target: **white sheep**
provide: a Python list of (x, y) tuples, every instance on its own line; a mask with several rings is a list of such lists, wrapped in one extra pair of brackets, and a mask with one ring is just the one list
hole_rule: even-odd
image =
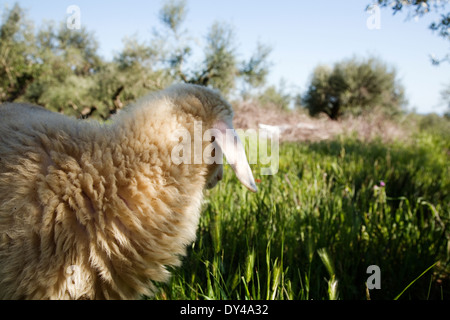
[[(226, 131), (234, 133), (232, 125), (233, 109), (216, 91), (195, 85), (179, 84), (147, 97), (128, 107), (107, 124), (77, 120), (38, 107), (19, 104), (0, 105), (0, 299), (131, 299), (154, 294), (153, 282), (166, 281), (169, 276), (166, 266), (178, 266), (188, 244), (192, 243), (195, 239), (204, 187), (213, 187), (222, 176), (222, 164), (175, 164), (171, 159), (172, 150), (180, 143), (172, 134), (181, 129), (187, 130), (193, 138), (194, 123), (201, 123), (204, 130), (213, 128), (224, 135)], [(214, 144), (227, 158), (240, 181), (252, 191), (257, 191), (242, 143), (225, 143), (226, 139), (216, 139)], [(202, 141), (202, 149), (212, 142)]]

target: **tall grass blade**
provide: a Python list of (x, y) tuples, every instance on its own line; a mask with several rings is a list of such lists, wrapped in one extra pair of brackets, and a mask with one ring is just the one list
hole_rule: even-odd
[(431, 269), (438, 263), (438, 261), (429, 267), (423, 272), (415, 279), (409, 284), (408, 285), (401, 293), (394, 298), (394, 300), (398, 300), (409, 287), (411, 286), (425, 274)]

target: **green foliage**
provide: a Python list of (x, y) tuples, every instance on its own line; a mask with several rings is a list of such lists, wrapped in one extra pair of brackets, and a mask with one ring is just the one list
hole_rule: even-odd
[(39, 65), (35, 64), (37, 52), (33, 46), (34, 36), (32, 25), (27, 21), (21, 8), (16, 4), (13, 8), (3, 13), (2, 19), (3, 23), (0, 27), (0, 103), (4, 101), (12, 101), (21, 96), (37, 76), (40, 68)]
[(170, 0), (165, 2), (162, 8), (159, 13), (161, 22), (166, 25), (177, 34), (181, 25), (185, 19), (187, 14), (187, 8), (185, 0), (180, 0), (176, 1), (174, 0)]
[(258, 43), (255, 53), (247, 60), (239, 61), (236, 49), (236, 35), (233, 27), (223, 22), (214, 22), (206, 35), (206, 44), (203, 49), (204, 57), (200, 64), (189, 65), (189, 58), (193, 50), (192, 38), (186, 36), (187, 31), (180, 31), (187, 12), (185, 1), (170, 1), (160, 10), (160, 17), (165, 28), (165, 32), (157, 33), (157, 38), (164, 41), (156, 41), (163, 44), (162, 47), (167, 53), (168, 58), (164, 59), (170, 72), (174, 79), (182, 81), (216, 88), (226, 95), (236, 88), (236, 83), (239, 78), (247, 85), (251, 87), (262, 86), (265, 82), (270, 67), (267, 60), (271, 50), (269, 46)]
[[(353, 138), (344, 138), (333, 141), (305, 144), (291, 143), (283, 144), (280, 149), (280, 171), (274, 176), (259, 176), (259, 164), (252, 167), (260, 192), (252, 194), (239, 184), (229, 167), (225, 167), (224, 181), (208, 193), (202, 214), (196, 241), (189, 250), (182, 267), (175, 269), (171, 282), (160, 286), (159, 299), (357, 299), (366, 299), (365, 283), (370, 275), (366, 273), (368, 265), (379, 265), (381, 272), (381, 290), (370, 290), (370, 299), (394, 299), (406, 288), (400, 299), (448, 299), (450, 294), (449, 269), (450, 178), (446, 142), (442, 138), (423, 132), (407, 143), (394, 142), (388, 146), (380, 141), (363, 143)], [(420, 275), (436, 262), (436, 266), (409, 286)]]
[(253, 56), (246, 62), (244, 61), (240, 72), (243, 80), (251, 86), (255, 87), (259, 87), (264, 85), (270, 66), (269, 62), (267, 60), (272, 50), (273, 49), (269, 46), (258, 42), (256, 50)]
[(258, 43), (255, 52), (248, 61), (238, 61), (237, 57), (235, 40), (236, 36), (232, 27), (224, 23), (215, 22), (212, 26), (206, 38), (207, 44), (205, 51), (204, 69), (195, 73), (195, 78), (190, 82), (205, 85), (211, 85), (217, 88), (226, 95), (236, 87), (237, 80), (241, 79), (243, 83), (250, 87), (260, 87), (264, 85), (269, 71), (270, 65), (267, 60), (272, 48), (266, 45)]
[(330, 118), (335, 120), (345, 113), (360, 114), (365, 111), (373, 112), (375, 109), (379, 109), (389, 114), (393, 114), (400, 111), (401, 107), (404, 103), (403, 87), (399, 83), (397, 79), (395, 70), (389, 67), (378, 59), (372, 58), (360, 61), (355, 58), (336, 63), (331, 70), (328, 66), (319, 66), (314, 69), (307, 91), (302, 99), (302, 104), (307, 108), (311, 115), (316, 115), (322, 112), (327, 114)]
[(235, 34), (233, 28), (227, 25), (217, 22), (212, 25), (212, 26), (206, 38), (207, 42), (205, 50), (205, 58), (204, 62), (205, 68), (198, 76), (197, 81), (204, 86), (210, 84), (226, 94), (234, 87), (235, 79), (238, 73), (235, 49)]
[(280, 87), (272, 86), (267, 87), (257, 98), (259, 102), (262, 106), (269, 106), (269, 107), (273, 106), (279, 109), (284, 110), (288, 110), (291, 99), (291, 96), (285, 92), (283, 83), (281, 83)]
[(412, 123), (414, 120), (417, 124), (417, 130), (420, 131), (426, 132), (435, 136), (440, 136), (443, 140), (448, 142), (446, 148), (450, 150), (450, 118), (445, 116), (440, 116), (434, 113), (424, 115), (413, 115), (415, 114), (408, 115), (409, 123)]
[(187, 6), (185, 0), (168, 0), (162, 6), (159, 16), (163, 31), (154, 33), (153, 37), (147, 41), (140, 41), (135, 37), (125, 38), (122, 50), (116, 54), (112, 61), (105, 61), (98, 55), (98, 43), (93, 34), (83, 27), (79, 30), (69, 30), (63, 22), (56, 26), (52, 22), (44, 24), (39, 30), (35, 31), (31, 22), (27, 21), (23, 10), (17, 4), (3, 14), (0, 32), (0, 103), (7, 101), (25, 101), (41, 105), (51, 110), (78, 117), (89, 117), (105, 119), (139, 97), (151, 91), (164, 88), (177, 80), (214, 87), (226, 94), (235, 89), (238, 77), (251, 86), (261, 86), (265, 81), (269, 66), (266, 60), (270, 52), (270, 48), (261, 44), (257, 46), (256, 52), (249, 61), (239, 60), (235, 45), (236, 37), (232, 27), (224, 23), (213, 23), (207, 35), (203, 61), (199, 64), (187, 63), (192, 51), (192, 37), (187, 37), (187, 30), (183, 30), (183, 24), (187, 15)]

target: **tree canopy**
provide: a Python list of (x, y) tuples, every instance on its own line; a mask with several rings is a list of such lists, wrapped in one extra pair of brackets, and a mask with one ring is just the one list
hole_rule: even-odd
[(366, 111), (372, 111), (376, 109), (392, 114), (398, 112), (404, 103), (404, 91), (402, 86), (396, 78), (396, 74), (395, 69), (389, 67), (379, 59), (371, 58), (363, 60), (354, 58), (338, 62), (332, 68), (321, 65), (315, 68), (312, 74), (309, 86), (305, 94), (297, 98), (299, 100), (296, 104), (304, 105), (311, 115), (316, 115), (320, 113), (324, 113), (334, 120), (338, 119), (342, 114), (347, 113), (359, 114)]
[[(0, 23), (0, 103), (10, 101), (23, 101), (41, 105), (51, 110), (78, 117), (90, 117), (104, 119), (150, 91), (161, 89), (173, 83), (182, 81), (216, 88), (229, 97), (238, 90), (244, 98), (256, 98), (260, 105), (276, 106), (281, 109), (288, 109), (293, 96), (282, 87), (265, 86), (271, 66), (269, 59), (272, 48), (264, 43), (256, 42), (254, 51), (246, 58), (240, 53), (235, 28), (226, 22), (216, 21), (208, 29), (202, 42), (186, 28), (185, 23), (189, 13), (186, 0), (166, 0), (159, 11), (159, 22), (145, 40), (134, 36), (123, 39), (123, 48), (107, 61), (98, 54), (98, 42), (93, 33), (84, 27), (77, 29), (70, 28), (63, 22), (47, 22), (36, 30), (22, 8), (17, 4), (3, 12)], [(296, 104), (306, 108), (312, 116), (323, 112), (333, 120), (346, 113), (360, 113), (375, 110), (381, 110), (390, 114), (398, 112), (405, 103), (403, 88), (397, 79), (395, 69), (376, 58), (362, 59), (354, 58), (338, 62), (332, 67), (319, 65), (314, 69), (307, 91), (296, 98)], [(424, 15), (433, 9), (442, 11), (448, 1), (439, 2), (423, 0), (394, 1), (374, 0), (373, 4), (392, 7), (395, 13), (407, 7), (417, 15)], [(449, 14), (444, 14), (430, 28), (449, 41)], [(442, 94), (443, 100), (449, 101), (447, 88)], [(194, 57), (194, 52), (202, 52)]]
[(257, 87), (265, 84), (270, 65), (267, 61), (271, 50), (269, 46), (258, 43), (254, 54), (247, 60), (242, 60), (237, 49), (235, 32), (232, 26), (222, 22), (216, 22), (210, 26), (202, 50), (204, 59), (199, 63), (194, 63), (189, 59), (197, 43), (183, 26), (188, 13), (186, 0), (169, 0), (163, 3), (159, 13), (160, 31), (156, 31), (145, 41), (132, 37), (123, 39), (123, 49), (115, 55), (112, 61), (107, 61), (98, 54), (98, 43), (92, 32), (83, 27), (79, 29), (68, 28), (65, 23), (48, 22), (36, 31), (23, 10), (18, 4), (3, 13), (0, 26), (0, 103), (8, 101), (25, 101), (41, 105), (51, 110), (81, 117), (107, 118), (121, 108), (149, 91), (160, 89), (174, 82), (181, 81), (214, 87), (227, 94), (236, 89), (238, 80), (248, 86)]

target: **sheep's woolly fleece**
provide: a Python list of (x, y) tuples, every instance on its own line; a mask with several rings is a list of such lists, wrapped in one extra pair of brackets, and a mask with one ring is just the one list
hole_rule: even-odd
[(178, 143), (170, 135), (178, 129), (188, 129), (192, 134), (195, 121), (201, 121), (204, 128), (211, 128), (222, 119), (231, 124), (233, 113), (230, 105), (216, 92), (202, 87), (190, 85), (175, 85), (166, 90), (149, 96), (128, 107), (107, 124), (77, 120), (34, 106), (11, 104), (0, 106), (0, 299), (131, 299), (154, 294), (154, 281), (166, 281), (169, 276), (166, 266), (178, 266), (187, 246), (195, 239), (204, 187), (219, 170), (217, 164), (186, 164), (174, 165), (171, 161), (171, 150)]

